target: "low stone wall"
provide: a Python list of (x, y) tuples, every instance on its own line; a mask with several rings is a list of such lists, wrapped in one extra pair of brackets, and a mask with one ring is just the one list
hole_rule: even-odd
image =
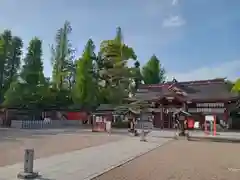
[(13, 128), (30, 129), (45, 129), (56, 128), (73, 127), (82, 127), (82, 121), (72, 120), (52, 120), (48, 122), (41, 120), (12, 120), (12, 124), (11, 127)]

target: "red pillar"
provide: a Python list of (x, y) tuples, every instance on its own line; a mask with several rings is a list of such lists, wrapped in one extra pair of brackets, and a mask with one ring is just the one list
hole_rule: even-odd
[(213, 129), (213, 135), (216, 136), (216, 116), (214, 116)]

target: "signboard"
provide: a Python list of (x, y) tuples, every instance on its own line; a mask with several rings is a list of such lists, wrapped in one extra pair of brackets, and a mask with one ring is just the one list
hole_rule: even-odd
[(102, 116), (96, 116), (95, 118), (95, 122), (98, 123), (99, 123), (103, 122), (103, 120)]
[(104, 132), (106, 129), (106, 123), (104, 121), (105, 118), (101, 116), (94, 116), (93, 121), (92, 131), (100, 132)]
[(192, 103), (188, 105), (188, 112), (193, 113), (217, 113), (221, 114), (219, 113), (224, 113), (226, 108), (225, 109), (225, 104), (221, 102), (217, 102), (215, 103)]
[(199, 129), (200, 128), (200, 124), (197, 120), (194, 124), (194, 129)]
[(224, 103), (197, 103), (196, 106), (197, 108), (201, 107), (206, 108), (224, 108)]
[(189, 108), (188, 111), (190, 113), (201, 113), (199, 112), (204, 113), (224, 113), (225, 112), (225, 108)]
[(211, 122), (215, 121), (214, 120), (214, 116), (208, 115), (206, 117), (205, 115), (205, 120)]

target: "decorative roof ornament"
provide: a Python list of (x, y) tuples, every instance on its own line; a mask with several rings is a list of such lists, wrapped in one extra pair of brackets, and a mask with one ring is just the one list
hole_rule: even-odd
[(177, 83), (178, 82), (174, 76), (172, 81), (173, 83)]

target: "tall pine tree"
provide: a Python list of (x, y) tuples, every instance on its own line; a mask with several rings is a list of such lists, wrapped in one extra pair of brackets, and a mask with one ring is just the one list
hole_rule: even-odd
[(96, 57), (94, 52), (95, 48), (95, 46), (92, 40), (90, 38), (87, 43), (83, 52), (82, 57), (77, 60), (76, 61), (76, 69), (75, 86), (74, 84), (72, 95), (74, 103), (83, 107), (91, 108), (92, 107), (96, 105), (97, 101), (97, 92), (98, 94), (97, 82), (94, 75), (94, 71), (93, 62)]
[(145, 84), (156, 84), (161, 83), (165, 81), (165, 70), (162, 66), (158, 58), (154, 55), (153, 55), (143, 68), (142, 70), (142, 74), (143, 78)]
[(102, 89), (102, 95), (106, 97), (102, 99), (104, 99), (109, 103), (114, 103), (118, 104), (121, 103), (124, 97), (128, 96), (129, 90), (130, 92), (129, 87), (131, 75), (131, 70), (127, 67), (129, 60), (136, 60), (136, 56), (134, 50), (130, 47), (123, 43), (123, 40), (121, 28), (117, 28), (117, 32), (115, 38), (112, 40), (106, 40), (101, 43), (100, 49), (100, 53), (102, 61), (103, 66), (100, 72), (100, 75), (104, 85), (104, 89)]
[(58, 30), (55, 39), (55, 45), (52, 45), (51, 49), (52, 53), (51, 61), (53, 66), (52, 79), (54, 87), (55, 88), (59, 90), (68, 88), (72, 86), (72, 81), (71, 81), (74, 74), (73, 55), (74, 51), (71, 44), (69, 40), (69, 36), (71, 33), (72, 29), (70, 23), (66, 20), (63, 27)]
[(12, 36), (12, 34), (10, 30), (6, 30), (1, 34), (0, 35), (0, 103), (4, 100), (3, 96), (7, 90), (10, 86), (11, 82), (13, 82), (16, 77), (18, 72), (20, 68), (20, 61), (22, 53), (22, 48), (23, 44), (21, 39), (20, 38), (16, 36)]
[(8, 90), (5, 95), (5, 100), (4, 104), (8, 106), (16, 106), (21, 105), (29, 107), (36, 108), (41, 101), (44, 95), (43, 89), (45, 88), (45, 78), (43, 73), (42, 50), (42, 41), (35, 37), (30, 41), (27, 53), (24, 59), (24, 64), (20, 73), (20, 75), (18, 79), (17, 78), (15, 82), (13, 82)]
[(9, 53), (10, 55), (6, 62), (5, 67), (5, 80), (4, 87), (5, 91), (9, 88), (10, 84), (14, 81), (18, 74), (18, 72), (20, 69), (21, 59), (23, 43), (20, 37), (14, 36), (11, 40), (11, 47)]
[(11, 46), (12, 34), (10, 30), (6, 30), (1, 34), (0, 35), (0, 102), (4, 101), (3, 100), (3, 95), (5, 92), (5, 82), (6, 84), (5, 77), (6, 73), (5, 66), (7, 62), (10, 58)]

